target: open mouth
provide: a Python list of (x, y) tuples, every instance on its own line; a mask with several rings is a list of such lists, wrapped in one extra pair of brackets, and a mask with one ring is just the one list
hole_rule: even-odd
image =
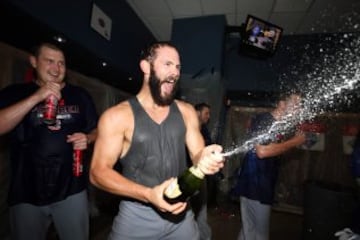
[(173, 90), (175, 85), (175, 81), (169, 82), (171, 81), (165, 81), (162, 85), (163, 90), (167, 93), (170, 94)]

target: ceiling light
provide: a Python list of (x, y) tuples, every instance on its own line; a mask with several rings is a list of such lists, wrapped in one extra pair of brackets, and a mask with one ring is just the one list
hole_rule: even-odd
[(53, 37), (54, 39), (55, 40), (60, 43), (65, 43), (66, 41), (67, 40), (63, 37), (58, 35), (59, 36), (55, 36)]

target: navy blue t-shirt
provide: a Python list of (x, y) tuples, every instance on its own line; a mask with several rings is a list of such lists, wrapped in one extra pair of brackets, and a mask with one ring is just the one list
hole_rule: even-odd
[(200, 130), (203, 137), (204, 138), (205, 146), (211, 145), (212, 143), (212, 141), (210, 133), (206, 125), (207, 124), (203, 124), (202, 123), (201, 128)]
[[(62, 97), (59, 101), (56, 124), (50, 127), (43, 123), (42, 118), (42, 111), (44, 103), (40, 103), (33, 108), (16, 127), (10, 132), (11, 142), (11, 182), (9, 194), (9, 204), (12, 205), (19, 203), (29, 203), (37, 205), (45, 205), (65, 199), (68, 196), (80, 192), (86, 188), (87, 178), (84, 174), (80, 177), (74, 177), (72, 173), (73, 155), (72, 143), (66, 143), (67, 135), (77, 132), (87, 133), (96, 128), (98, 117), (94, 104), (90, 96), (84, 89), (67, 83), (61, 91)], [(9, 106), (33, 94), (39, 87), (34, 83), (12, 85), (0, 91), (0, 109)]]
[[(246, 197), (253, 200), (257, 200), (265, 204), (272, 204), (273, 202), (276, 182), (278, 175), (279, 157), (274, 157), (263, 159), (258, 158), (254, 149), (250, 149), (245, 155), (237, 181), (235, 191), (238, 195)], [(265, 133), (267, 128), (270, 127), (275, 120), (270, 113), (266, 112), (267, 113), (261, 113), (257, 115), (252, 119), (249, 131), (250, 137), (256, 137), (256, 134)]]
[(353, 176), (353, 177), (358, 178), (360, 177), (360, 135), (358, 135), (356, 139), (353, 147), (353, 151), (350, 156), (350, 163), (351, 169)]

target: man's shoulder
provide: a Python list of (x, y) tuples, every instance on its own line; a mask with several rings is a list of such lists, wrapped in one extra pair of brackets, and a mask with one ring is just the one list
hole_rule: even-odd
[(127, 116), (132, 114), (132, 112), (130, 104), (128, 100), (125, 100), (113, 106), (108, 108), (104, 113), (103, 115), (106, 115), (106, 117), (112, 117), (110, 118), (117, 117), (122, 117)]
[(195, 111), (193, 106), (191, 104), (181, 100), (175, 100), (174, 102), (182, 113), (186, 113), (188, 112)]
[(133, 124), (134, 115), (132, 111), (131, 107), (128, 101), (123, 101), (107, 109), (102, 113), (100, 119), (98, 127), (99, 126), (106, 126), (110, 127), (115, 130), (121, 130), (121, 131), (125, 130), (129, 128), (132, 128)]
[(191, 104), (184, 101), (183, 100), (175, 99), (174, 102), (176, 105), (183, 107), (187, 107), (192, 106)]
[(30, 95), (35, 92), (38, 88), (39, 87), (35, 84), (31, 82), (32, 83), (16, 83), (10, 84), (1, 89), (0, 90), (0, 100), (8, 102), (17, 101)]
[(81, 86), (70, 84), (72, 83), (66, 83), (65, 87), (63, 88), (62, 93), (68, 97), (71, 96), (72, 98), (81, 99), (87, 103), (91, 102), (94, 103), (93, 97), (87, 89)]
[(195, 119), (197, 119), (197, 115), (194, 107), (189, 103), (179, 100), (175, 100), (175, 104), (176, 104), (182, 116), (185, 121), (186, 122), (190, 121), (191, 122)]
[(64, 89), (70, 91), (74, 91), (78, 93), (80, 93), (89, 94), (89, 93), (84, 87), (72, 84), (73, 83), (69, 83), (67, 82)]
[(0, 88), (2, 90), (26, 90), (36, 88), (37, 85), (36, 84), (32, 82), (27, 82), (29, 83), (12, 83), (7, 85), (2, 88)]

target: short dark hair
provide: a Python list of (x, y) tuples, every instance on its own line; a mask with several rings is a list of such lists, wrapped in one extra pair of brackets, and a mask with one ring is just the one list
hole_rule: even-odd
[(205, 108), (209, 108), (210, 110), (210, 105), (204, 102), (200, 103), (199, 103), (194, 106), (194, 107), (196, 111), (200, 111), (200, 112)]
[(162, 47), (166, 47), (165, 46), (173, 48), (178, 51), (175, 45), (174, 45), (168, 41), (160, 41), (158, 42), (154, 42), (145, 47), (141, 52), (140, 56), (140, 60), (146, 60), (150, 62), (151, 62), (156, 58), (157, 54), (157, 50)]
[(64, 55), (64, 51), (60, 45), (55, 43), (49, 42), (43, 42), (37, 45), (32, 49), (31, 54), (37, 58), (40, 54), (41, 49), (42, 47), (46, 47), (54, 50), (62, 52)]

